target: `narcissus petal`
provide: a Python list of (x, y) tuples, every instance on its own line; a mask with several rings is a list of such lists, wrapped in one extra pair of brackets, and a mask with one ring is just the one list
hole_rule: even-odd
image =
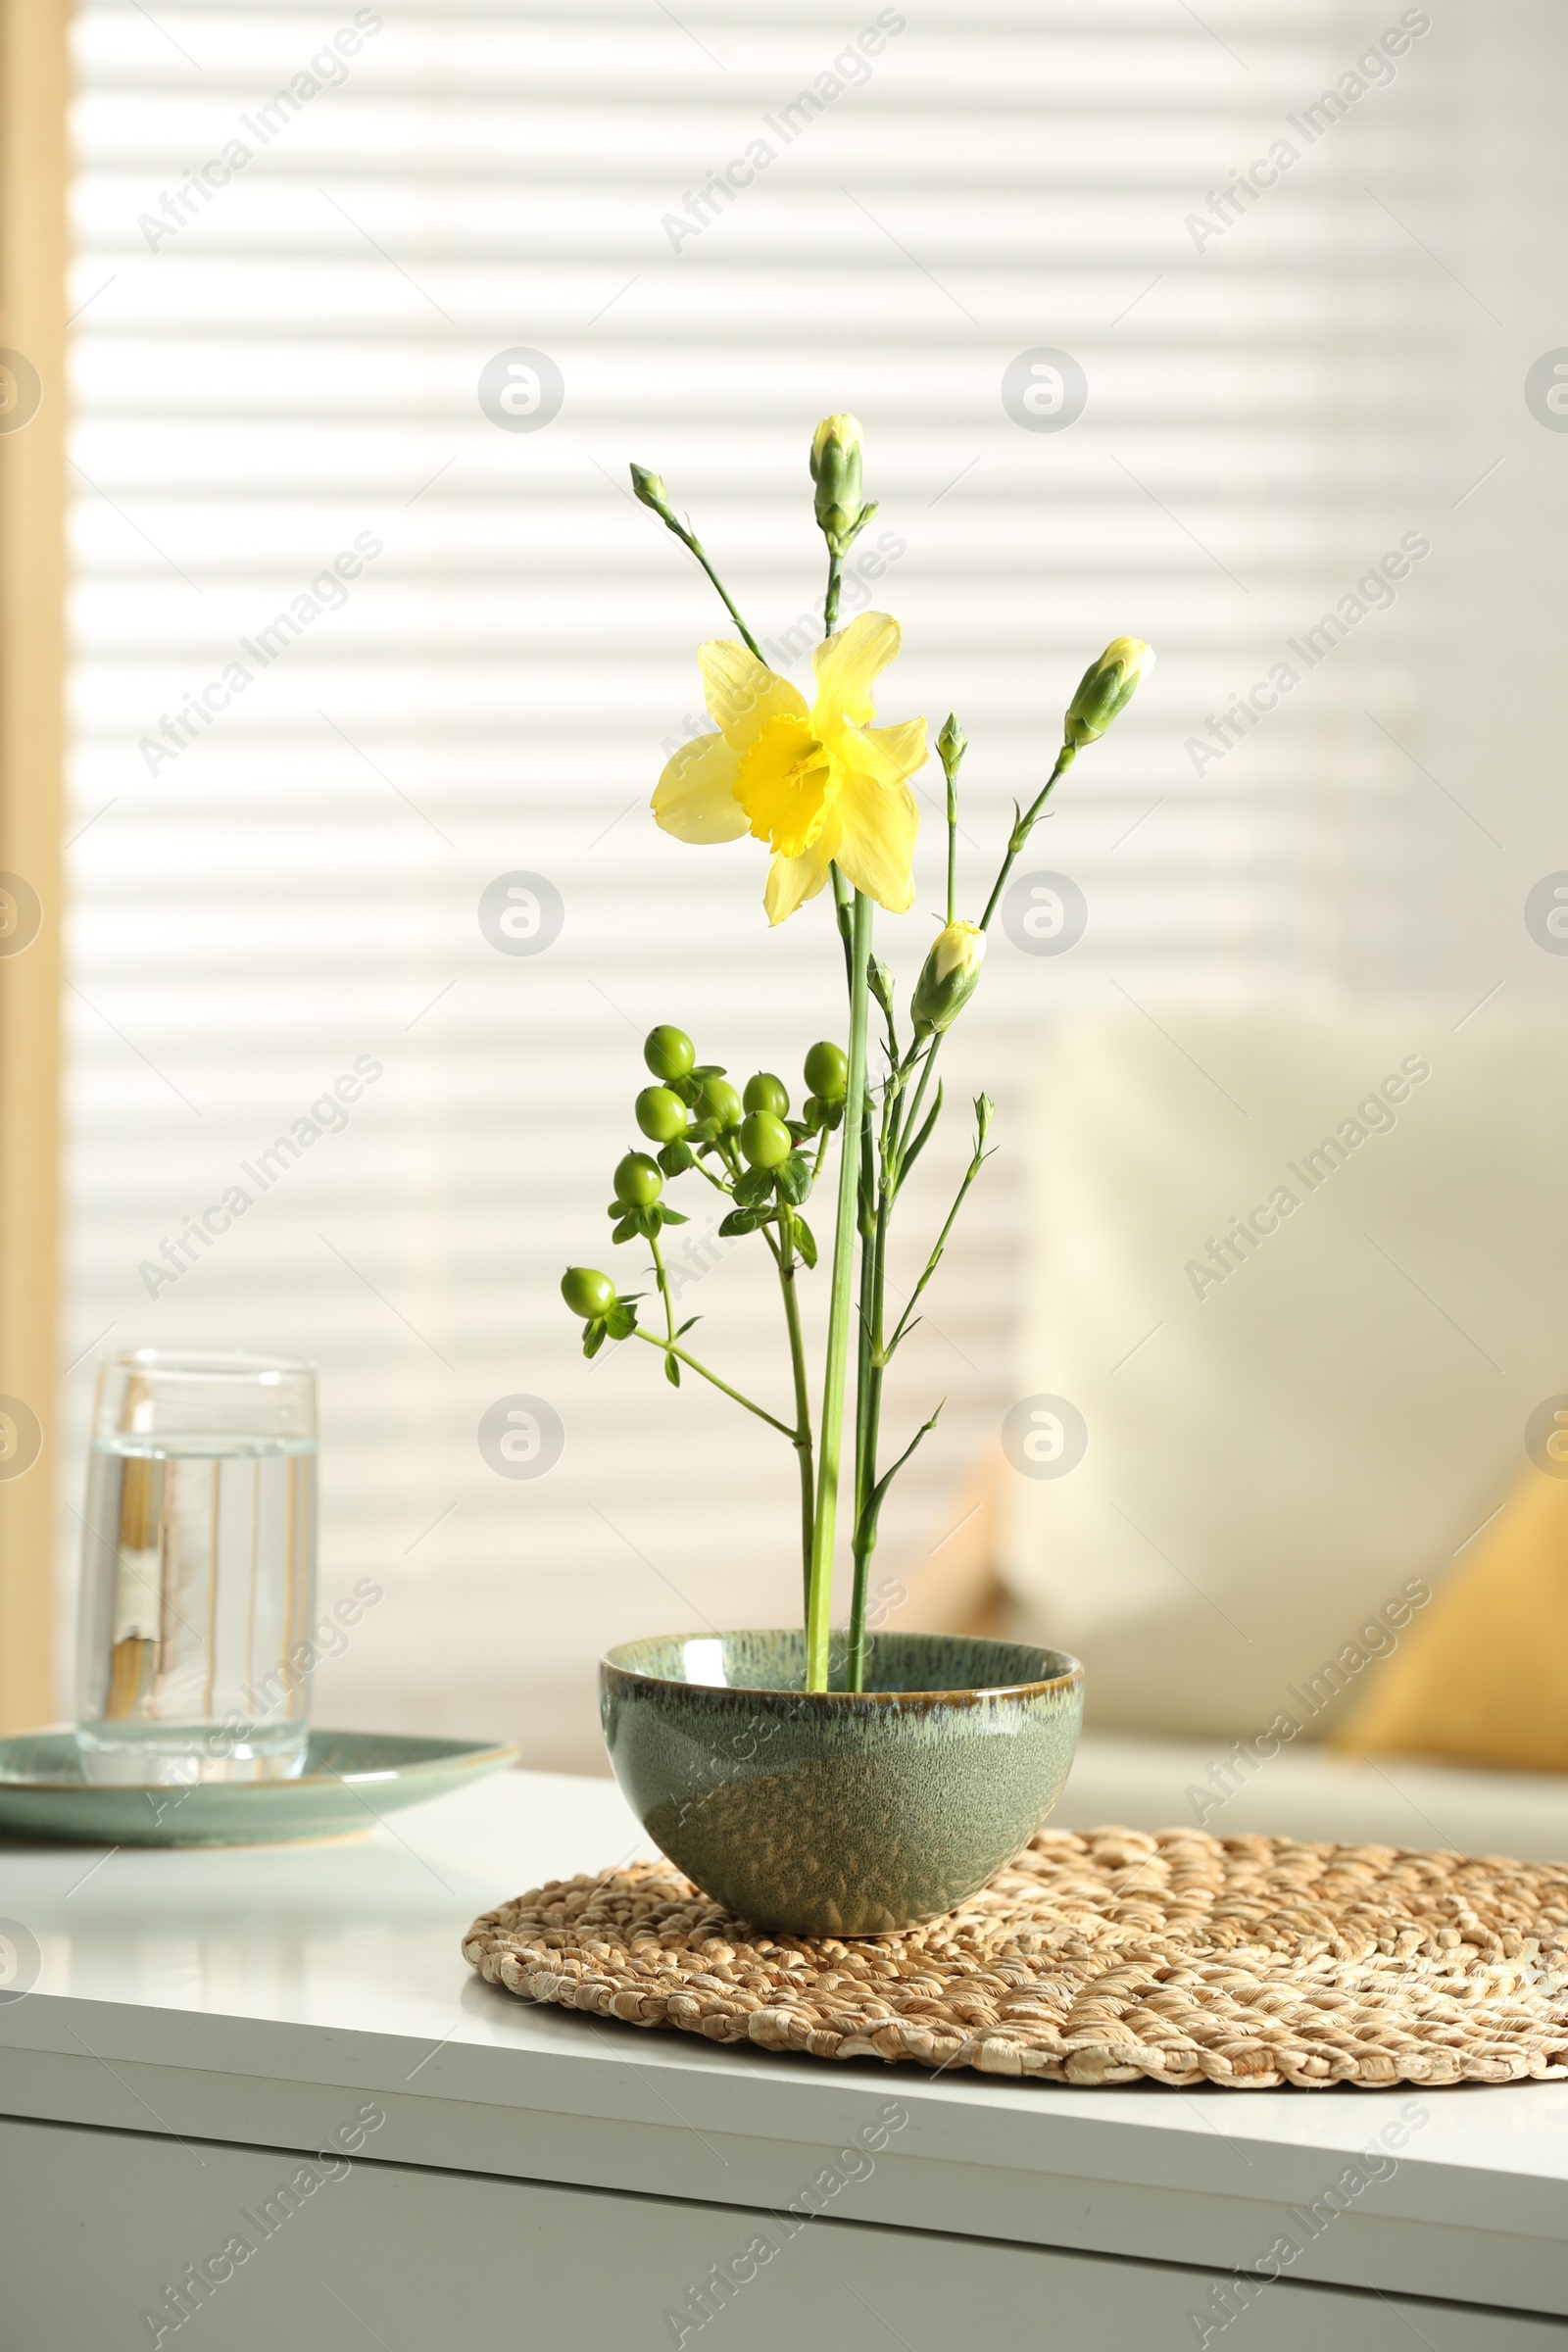
[(831, 813), (819, 837), (804, 854), (794, 857), (775, 856), (771, 863), (764, 893), (764, 907), (771, 925), (778, 926), (806, 901), (817, 895), (825, 885), (838, 841), (839, 826)]
[(863, 727), (876, 715), (872, 684), (881, 671), (897, 657), (903, 638), (898, 622), (883, 612), (865, 612), (817, 647), (813, 657), (817, 692), (812, 715), (819, 732), (842, 726), (845, 722)]
[(928, 759), (925, 718), (915, 718), (891, 727), (865, 729), (859, 734), (858, 750), (852, 755), (846, 748), (846, 756), (885, 784), (897, 783), (917, 771)]
[(835, 804), (834, 812), (841, 838), (837, 860), (851, 883), (892, 913), (907, 912), (916, 893), (910, 864), (919, 819), (913, 796), (903, 782), (884, 786), (863, 775), (849, 776)]
[(698, 649), (707, 708), (734, 751), (743, 754), (770, 720), (784, 715), (804, 719), (808, 716), (806, 703), (796, 688), (767, 668), (740, 645), (731, 641), (710, 641)]
[(775, 718), (764, 727), (739, 761), (734, 796), (750, 820), (752, 833), (788, 858), (804, 853), (818, 837), (828, 808), (840, 786), (837, 772), (823, 745), (811, 733), (808, 723), (791, 716)]
[(680, 747), (664, 768), (651, 803), (659, 826), (681, 840), (698, 845), (736, 840), (748, 831), (748, 817), (733, 795), (739, 761), (722, 735), (701, 734)]

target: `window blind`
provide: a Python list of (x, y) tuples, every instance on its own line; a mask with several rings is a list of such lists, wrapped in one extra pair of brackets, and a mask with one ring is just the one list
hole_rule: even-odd
[[(1425, 177), (1451, 59), (1420, 11), (1235, 5), (1210, 24), (1165, 0), (847, 9), (592, 0), (573, 8), (84, 4), (76, 18), (69, 1342), (60, 1605), (70, 1621), (86, 1401), (95, 1358), (132, 1344), (257, 1347), (320, 1365), (324, 1596), (370, 1576), (383, 1595), (318, 1681), (326, 1720), (519, 1737), (531, 1761), (594, 1764), (593, 1658), (610, 1639), (793, 1617), (800, 1580), (788, 1447), (708, 1392), (672, 1394), (634, 1346), (584, 1363), (556, 1283), (569, 1260), (642, 1287), (602, 1213), (655, 1020), (686, 1025), (705, 1058), (800, 1082), (800, 1051), (845, 1026), (823, 901), (768, 934), (757, 845), (695, 852), (657, 833), (646, 806), (663, 759), (703, 723), (695, 646), (729, 627), (695, 566), (627, 493), (628, 459), (661, 469), (776, 664), (807, 678), (823, 585), (805, 465), (810, 426), (831, 409), (862, 417), (878, 517), (855, 552), (844, 610), (890, 609), (906, 631), (881, 714), (965, 722), (960, 895), (972, 913), (990, 885), (1014, 798), (1032, 797), (1083, 663), (1116, 633), (1153, 641), (1161, 667), (1109, 738), (1081, 760), (1019, 869), (1027, 885), (953, 1043), (949, 1113), (906, 1219), (906, 1285), (968, 1151), (966, 1096), (993, 1091), (1002, 1143), (900, 1365), (886, 1419), (892, 1442), (950, 1399), (889, 1510), (876, 1571), (889, 1601), (953, 1529), (964, 1475), (1011, 1402), (1011, 1311), (1028, 1177), (1019, 1102), (1042, 1024), (1127, 1000), (1179, 1037), (1182, 1003), (1321, 995), (1378, 971), (1412, 839), (1413, 652), (1438, 564), (1412, 559), (1390, 593), (1364, 583), (1431, 523), (1450, 298), (1428, 254), (1441, 201)], [(721, 1244), (692, 1181), (674, 1279), (712, 1362), (765, 1399), (785, 1396), (780, 1310), (760, 1250)], [(944, 842), (928, 768), (916, 911), (879, 924), (879, 949), (910, 980), (939, 915)]]

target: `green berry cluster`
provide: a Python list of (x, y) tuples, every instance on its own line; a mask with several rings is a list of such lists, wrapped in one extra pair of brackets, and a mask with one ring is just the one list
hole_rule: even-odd
[[(780, 1077), (760, 1071), (738, 1093), (721, 1065), (698, 1063), (694, 1043), (684, 1031), (662, 1023), (644, 1040), (644, 1060), (654, 1081), (635, 1096), (634, 1114), (638, 1130), (658, 1152), (630, 1149), (614, 1168), (610, 1215), (616, 1245), (640, 1235), (656, 1244), (663, 1226), (690, 1221), (662, 1199), (664, 1183), (697, 1165), (732, 1202), (718, 1229), (725, 1239), (774, 1224), (791, 1251), (809, 1266), (816, 1263), (815, 1240), (799, 1210), (809, 1196), (815, 1171), (803, 1147), (836, 1129), (842, 1122), (848, 1075), (846, 1054), (827, 1040), (811, 1046), (804, 1060), (806, 1095), (802, 1117), (790, 1117), (790, 1093)], [(626, 1338), (637, 1327), (631, 1298), (619, 1294), (610, 1277), (592, 1268), (571, 1267), (561, 1287), (567, 1308), (584, 1319), (584, 1349), (593, 1355), (606, 1338)]]

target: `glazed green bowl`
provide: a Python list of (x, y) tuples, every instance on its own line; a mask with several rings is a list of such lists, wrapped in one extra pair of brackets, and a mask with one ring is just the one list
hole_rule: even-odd
[(797, 1630), (668, 1637), (619, 1645), (601, 1661), (602, 1725), (615, 1778), (651, 1838), (703, 1891), (753, 1925), (794, 1935), (869, 1936), (915, 1924), (953, 1909), (1020, 1852), (1050, 1814), (1067, 1778), (1081, 1725), (1083, 1669), (1074, 1658), (1051, 1649), (980, 1638), (884, 1631), (875, 1637), (864, 1693), (803, 1691), (804, 1634)]

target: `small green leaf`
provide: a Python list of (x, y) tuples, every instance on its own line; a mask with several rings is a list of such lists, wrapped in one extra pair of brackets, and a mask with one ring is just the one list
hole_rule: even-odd
[(710, 1065), (697, 1064), (688, 1074), (688, 1078), (700, 1091), (702, 1083), (709, 1078), (725, 1075), (725, 1065)]
[(605, 1320), (605, 1328), (615, 1341), (624, 1341), (634, 1334), (637, 1327), (636, 1309), (624, 1300), (620, 1300)]
[(811, 1189), (811, 1170), (808, 1162), (800, 1152), (794, 1151), (775, 1172), (775, 1180), (780, 1195), (794, 1206), (802, 1204), (809, 1196)]
[(675, 1211), (663, 1203), (659, 1203), (651, 1213), (659, 1218), (663, 1225), (681, 1225), (690, 1221), (686, 1214)]
[(810, 1229), (803, 1217), (796, 1215), (793, 1220), (793, 1234), (802, 1260), (809, 1269), (817, 1265), (817, 1247)]
[(688, 1130), (688, 1141), (695, 1143), (711, 1143), (717, 1138), (719, 1130), (717, 1121), (711, 1118), (705, 1118), (694, 1123)]
[(740, 1208), (727, 1214), (718, 1227), (719, 1238), (730, 1238), (755, 1232), (760, 1226), (767, 1221), (768, 1212), (756, 1208)]
[(689, 1331), (701, 1320), (701, 1316), (693, 1316), (677, 1328), (676, 1339), (682, 1337)]
[(613, 1244), (621, 1244), (635, 1236), (639, 1230), (636, 1214), (632, 1212), (622, 1216), (619, 1223), (612, 1229), (612, 1240)]
[(607, 1325), (602, 1322), (586, 1325), (584, 1329), (583, 1351), (585, 1357), (592, 1358), (601, 1349), (607, 1336)]
[(677, 1139), (662, 1148), (658, 1154), (659, 1166), (666, 1178), (673, 1178), (694, 1165), (694, 1155), (688, 1145), (682, 1140)]
[(900, 1177), (901, 1182), (913, 1166), (928, 1141), (942, 1110), (944, 1095), (943, 1085), (940, 1080), (934, 1102), (917, 1134), (905, 1152)]
[(665, 1376), (670, 1385), (678, 1389), (680, 1385), (680, 1364), (672, 1353), (666, 1352), (664, 1359)]
[(755, 1168), (746, 1171), (736, 1182), (733, 1189), (733, 1196), (738, 1206), (745, 1208), (759, 1206), (770, 1200), (772, 1192), (772, 1178), (769, 1170)]

